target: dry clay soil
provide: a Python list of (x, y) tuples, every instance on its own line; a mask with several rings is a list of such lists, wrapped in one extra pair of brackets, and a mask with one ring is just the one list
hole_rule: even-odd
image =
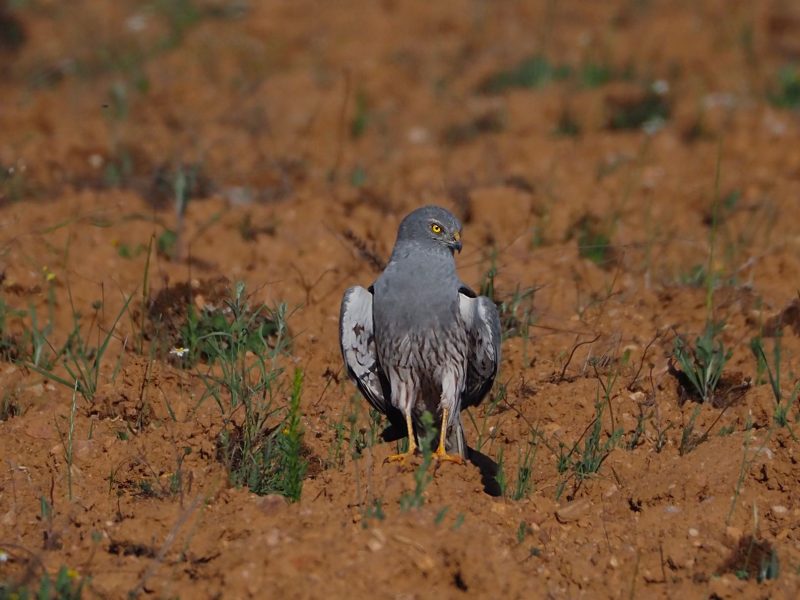
[[(774, 395), (749, 346), (759, 336), (769, 357), (781, 333), (781, 385), (787, 402), (799, 371), (800, 123), (797, 113), (768, 101), (777, 72), (799, 54), (800, 18), (792, 2), (464, 2), (104, 2), (12, 2), (0, 12), (0, 164), (4, 168), (0, 220), (5, 355), (0, 371), (5, 417), (0, 423), (0, 580), (36, 585), (40, 576), (68, 566), (86, 597), (210, 597), (795, 598), (800, 584), (800, 462), (798, 407), (789, 408), (788, 427), (776, 425)], [(464, 250), (456, 259), (463, 280), (478, 289), (494, 264), (495, 299), (506, 302), (502, 367), (493, 394), (465, 420), (472, 463), (434, 465), (419, 507), (400, 508), (414, 488), (416, 468), (383, 463), (396, 443), (356, 446), (369, 427), (367, 408), (343, 370), (337, 339), (339, 302), (346, 286), (371, 283), (391, 249), (400, 218), (427, 202), (450, 207), (464, 222)], [(176, 289), (174, 313), (214, 303), (213, 289), (244, 280), (253, 303), (288, 304), (291, 350), (280, 358), (279, 401), (285, 405), (294, 368), (304, 369), (300, 420), (308, 469), (298, 503), (230, 485), (214, 446), (223, 425), (218, 406), (203, 396), (202, 365), (185, 369), (141, 338), (160, 292)], [(76, 396), (71, 467), (65, 457), (73, 390), (29, 367), (32, 308), (54, 349), (64, 346), (76, 313), (93, 346), (132, 294), (101, 364), (99, 389), (92, 402)], [(717, 337), (732, 353), (714, 399), (701, 403), (671, 360), (677, 334), (693, 343), (709, 316), (725, 324)], [(535, 87), (496, 77), (533, 56), (544, 56)], [(614, 126), (613, 115), (652, 102), (661, 112), (643, 126)], [(582, 473), (576, 465), (595, 430), (602, 460), (596, 472)], [(175, 180), (183, 172), (189, 201), (182, 224), (175, 218)], [(179, 238), (149, 256), (146, 245), (169, 229)], [(527, 454), (532, 468), (528, 490), (518, 482)], [(502, 463), (499, 487), (490, 462)]]

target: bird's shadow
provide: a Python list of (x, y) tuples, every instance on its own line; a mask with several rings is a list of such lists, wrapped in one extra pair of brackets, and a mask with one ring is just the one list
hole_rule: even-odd
[(502, 491), (497, 479), (499, 472), (499, 465), (493, 459), (477, 450), (467, 447), (467, 456), (469, 461), (478, 468), (481, 475), (481, 481), (485, 493), (494, 497), (498, 497), (502, 495)]
[[(481, 475), (481, 482), (485, 493), (494, 497), (498, 497), (502, 495), (502, 491), (497, 479), (499, 472), (499, 465), (493, 459), (479, 451), (467, 446), (467, 458), (479, 471)], [(386, 427), (380, 435), (384, 442), (393, 442), (406, 437), (405, 425), (401, 426), (395, 423)]]

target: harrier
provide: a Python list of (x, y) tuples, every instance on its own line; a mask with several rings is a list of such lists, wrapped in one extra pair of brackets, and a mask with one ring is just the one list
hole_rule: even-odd
[(479, 296), (460, 280), (456, 271), (454, 253), (461, 250), (461, 222), (446, 209), (428, 205), (412, 212), (401, 222), (389, 264), (368, 290), (357, 285), (345, 291), (340, 310), (340, 340), (343, 357), (349, 374), (362, 394), (375, 409), (388, 416), (392, 424), (404, 425), (408, 434), (408, 452), (389, 457), (389, 461), (402, 461), (414, 454), (424, 436), (421, 416), (427, 411), (439, 418), (438, 444), (434, 452), (435, 458), (463, 463), (467, 453), (460, 413), (465, 408), (478, 405), (490, 390), (497, 373), (501, 355), (499, 314), (493, 301), (484, 296)]

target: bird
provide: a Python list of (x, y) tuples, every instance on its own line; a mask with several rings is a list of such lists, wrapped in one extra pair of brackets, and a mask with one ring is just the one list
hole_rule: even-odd
[(400, 223), (391, 256), (383, 271), (368, 288), (353, 286), (346, 289), (341, 302), (339, 328), (341, 352), (349, 376), (372, 407), (387, 416), (392, 424), (405, 429), (408, 436), (408, 451), (388, 456), (388, 462), (406, 462), (427, 438), (422, 416), (427, 411), (438, 420), (438, 441), (433, 458), (463, 464), (468, 455), (460, 413), (463, 409), (478, 405), (492, 388), (501, 360), (501, 333), (499, 313), (494, 300), (477, 294), (458, 277), (454, 255), (462, 250), (462, 224), (451, 212), (439, 206), (429, 205), (413, 210)]

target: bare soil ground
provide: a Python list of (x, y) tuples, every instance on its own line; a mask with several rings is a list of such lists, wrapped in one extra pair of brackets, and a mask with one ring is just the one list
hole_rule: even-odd
[[(2, 273), (0, 475), (0, 596), (34, 590), (65, 566), (59, 588), (92, 597), (663, 598), (796, 598), (800, 584), (800, 423), (796, 388), (800, 366), (800, 74), (800, 14), (794, 1), (566, 1), (312, 2), (15, 0), (0, 4), (0, 264)], [(397, 445), (377, 438), (366, 405), (344, 373), (337, 338), (339, 301), (346, 286), (371, 283), (391, 248), (400, 218), (427, 202), (447, 206), (463, 219), (465, 251), (456, 258), (462, 278), (504, 304), (504, 360), (493, 394), (464, 420), (474, 461), (423, 470), (382, 463)], [(245, 282), (251, 304), (286, 305), (290, 346), (274, 353), (276, 407), (288, 407), (294, 369), (304, 372), (299, 416), (305, 474), (299, 502), (232, 484), (219, 447), (225, 412), (207, 393), (209, 362), (179, 358), (190, 313), (222, 306), (236, 282)], [(721, 324), (711, 350), (732, 351), (714, 393), (701, 400), (674, 354), (678, 335), (692, 348), (710, 320)], [(74, 393), (65, 363), (77, 355), (98, 366), (96, 391)], [(759, 363), (752, 340), (766, 352)]]

